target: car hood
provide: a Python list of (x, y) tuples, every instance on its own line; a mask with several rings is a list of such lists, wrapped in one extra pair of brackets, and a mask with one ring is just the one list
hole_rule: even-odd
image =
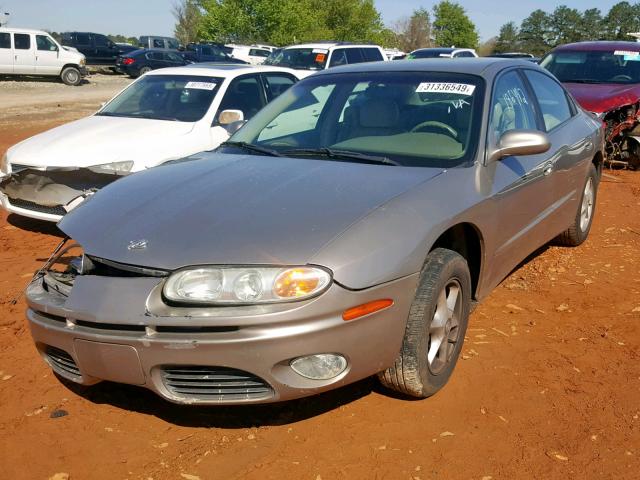
[(564, 83), (565, 87), (571, 92), (574, 97), (583, 108), (591, 112), (598, 113), (606, 112), (617, 108), (637, 102), (640, 98), (640, 84), (625, 85), (615, 84), (590, 84)]
[[(373, 210), (413, 187), (440, 174), (443, 169), (394, 167), (319, 160), (237, 155), (209, 154), (193, 161), (164, 166), (126, 177), (104, 188), (79, 207), (64, 217), (58, 227), (83, 246), (88, 254), (127, 264), (171, 270), (186, 266), (208, 264), (258, 264), (297, 265), (306, 264), (323, 246)], [(129, 248), (132, 242), (146, 242), (146, 249)]]
[(193, 131), (194, 123), (143, 119), (91, 116), (52, 129), (30, 138), (16, 145), (9, 150), (9, 159), (12, 163), (37, 167), (85, 167), (115, 162), (134, 160), (134, 171), (153, 166), (169, 159), (178, 158), (194, 153), (200, 150), (189, 151), (183, 137)]

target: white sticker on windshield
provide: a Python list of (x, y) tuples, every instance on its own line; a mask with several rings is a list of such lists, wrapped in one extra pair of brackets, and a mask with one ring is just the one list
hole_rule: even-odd
[(328, 50), (326, 49), (314, 48), (312, 51), (312, 53), (328, 53)]
[(619, 56), (635, 57), (640, 56), (640, 52), (635, 51), (617, 50), (618, 51), (614, 51), (614, 55)]
[(216, 83), (206, 82), (201, 82), (189, 81), (185, 86), (185, 88), (190, 89), (208, 90), (210, 91), (214, 90), (217, 84)]
[(417, 87), (416, 92), (419, 93), (449, 93), (465, 95), (472, 95), (475, 90), (475, 85), (458, 83), (438, 82), (423, 82)]

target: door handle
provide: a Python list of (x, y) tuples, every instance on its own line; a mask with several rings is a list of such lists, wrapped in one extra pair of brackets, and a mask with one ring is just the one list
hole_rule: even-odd
[(553, 164), (550, 163), (544, 166), (543, 173), (546, 177), (547, 176), (552, 173), (553, 169)]

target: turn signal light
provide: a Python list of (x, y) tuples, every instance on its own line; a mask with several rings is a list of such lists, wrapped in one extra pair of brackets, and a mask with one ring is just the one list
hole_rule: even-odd
[(382, 300), (377, 300), (345, 310), (342, 315), (343, 321), (348, 321), (356, 319), (361, 317), (387, 308), (393, 305), (393, 300), (389, 299), (380, 299)]

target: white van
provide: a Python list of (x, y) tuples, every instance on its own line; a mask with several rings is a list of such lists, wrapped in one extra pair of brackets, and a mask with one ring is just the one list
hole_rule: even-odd
[(59, 77), (67, 85), (79, 85), (87, 73), (85, 56), (72, 47), (63, 47), (45, 31), (11, 28), (0, 28), (0, 75), (31, 75), (54, 76)]

